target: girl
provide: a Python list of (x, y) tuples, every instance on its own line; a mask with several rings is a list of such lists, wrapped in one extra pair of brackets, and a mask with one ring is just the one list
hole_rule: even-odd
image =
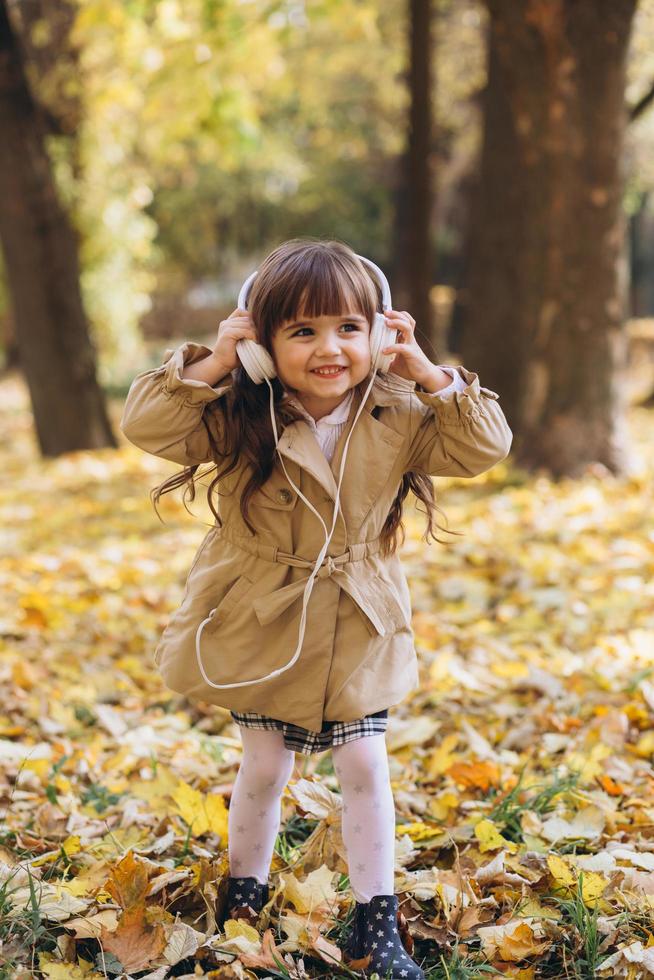
[[(358, 256), (345, 244), (306, 238), (286, 242), (273, 251), (258, 270), (247, 301), (221, 323), (214, 349), (189, 342), (167, 352), (162, 366), (136, 376), (128, 393), (120, 429), (136, 446), (186, 467), (155, 490), (155, 505), (162, 494), (187, 484), (193, 501), (195, 473), (202, 462), (216, 465), (207, 500), (216, 519), (194, 558), (181, 605), (165, 628), (154, 655), (165, 682), (173, 691), (229, 708), (242, 733), (243, 755), (229, 807), (229, 878), (226, 914), (235, 917), (247, 907), (257, 914), (268, 900), (268, 873), (280, 820), (281, 795), (292, 772), (295, 751), (306, 754), (331, 750), (343, 797), (343, 834), (355, 907), (354, 928), (346, 950), (352, 958), (370, 956), (369, 970), (399, 978), (423, 978), (425, 973), (406, 955), (397, 931), (398, 900), (393, 890), (395, 815), (384, 735), (389, 707), (401, 701), (418, 683), (408, 585), (396, 551), (404, 498), (410, 490), (425, 504), (428, 520), (426, 541), (433, 532), (435, 505), (432, 475), (475, 477), (506, 457), (513, 438), (495, 393), (481, 386), (475, 372), (433, 365), (415, 341), (415, 322), (409, 313), (385, 309), (386, 322), (399, 336), (385, 351), (394, 357), (388, 374), (377, 370), (371, 360), (372, 329), (382, 304), (382, 292)], [(274, 416), (267, 385), (254, 383), (240, 362), (239, 340), (255, 340), (272, 356)], [(315, 558), (325, 546), (319, 525), (334, 519), (327, 555), (319, 566)], [(318, 574), (308, 607), (297, 610), (314, 563)], [(347, 442), (346, 468), (337, 488), (335, 477)], [(296, 664), (287, 660), (299, 635), (303, 637)]]

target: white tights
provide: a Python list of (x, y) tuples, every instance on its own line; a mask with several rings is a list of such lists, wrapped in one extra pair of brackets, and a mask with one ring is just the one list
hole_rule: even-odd
[[(369, 902), (374, 895), (394, 894), (394, 874), (395, 809), (390, 780), (384, 733), (362, 737), (332, 748), (334, 768), (340, 782), (343, 801), (342, 828), (348, 863), (351, 889), (357, 902)], [(281, 731), (254, 730), (241, 726), (240, 731), (243, 744), (243, 758), (235, 781), (228, 813), (228, 830), (230, 874), (235, 877), (254, 876), (261, 884), (266, 883), (281, 818), (281, 795), (293, 772), (294, 752), (285, 747)]]

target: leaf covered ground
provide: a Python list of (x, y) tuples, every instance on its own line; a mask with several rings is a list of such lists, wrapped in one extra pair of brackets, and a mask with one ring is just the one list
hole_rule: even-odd
[[(225, 933), (215, 927), (227, 873), (227, 808), (240, 757), (239, 734), (226, 709), (188, 704), (164, 688), (150, 660), (156, 640), (181, 597), (185, 575), (211, 515), (200, 495), (188, 515), (178, 494), (163, 499), (161, 524), (150, 505), (149, 490), (177, 468), (130, 447), (42, 460), (36, 452), (24, 386), (13, 378), (0, 384), (1, 524), (0, 599), (0, 978), (192, 977), (360, 977), (342, 961), (339, 948), (352, 912), (340, 825), (340, 796), (329, 753), (297, 758), (282, 804), (283, 819), (271, 872), (272, 894), (259, 923), (230, 922)], [(403, 556), (411, 587), (422, 686), (391, 712), (387, 737), (396, 806), (396, 893), (400, 896), (405, 945), (431, 978), (654, 977), (654, 454), (650, 412), (632, 408), (628, 422), (640, 464), (631, 476), (617, 479), (595, 467), (581, 480), (555, 482), (502, 464), (477, 480), (436, 480), (437, 501), (460, 536), (425, 547), (423, 514), (408, 508)], [(112, 404), (116, 432), (122, 405)]]

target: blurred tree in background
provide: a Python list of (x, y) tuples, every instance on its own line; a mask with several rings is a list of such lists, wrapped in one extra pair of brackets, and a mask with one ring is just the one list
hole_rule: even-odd
[(77, 241), (66, 209), (61, 205), (45, 143), (46, 128), (42, 107), (33, 99), (20, 40), (11, 22), (6, 1), (0, 0), (0, 223), (0, 236), (16, 314), (16, 345), (30, 394), (39, 444), (44, 455), (55, 456), (68, 450), (114, 446), (103, 395), (96, 377), (96, 360), (80, 291)]
[(488, 78), (484, 100), (484, 138), (479, 178), (470, 228), (469, 306), (463, 345), (465, 363), (483, 364), (488, 384), (501, 390), (517, 434), (513, 449), (522, 463), (572, 475), (594, 460), (617, 472), (624, 466), (623, 392), (617, 376), (625, 363), (625, 296), (619, 273), (625, 238), (622, 170), (626, 112), (625, 98), (627, 49), (637, 0), (596, 0), (592, 3), (569, 0), (486, 0), (490, 16)]

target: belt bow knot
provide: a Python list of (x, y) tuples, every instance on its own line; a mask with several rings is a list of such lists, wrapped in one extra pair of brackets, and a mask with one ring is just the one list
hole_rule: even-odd
[[(363, 582), (340, 566), (353, 561), (349, 551), (337, 556), (325, 556), (313, 580), (329, 578), (349, 595), (363, 618), (370, 634), (384, 636), (407, 626), (407, 617), (393, 592), (379, 584), (373, 576), (368, 575)], [(294, 602), (304, 594), (308, 576), (264, 596), (254, 599), (252, 604), (259, 623), (264, 626), (272, 622)], [(278, 552), (276, 560), (283, 562), (286, 557), (290, 560), (285, 563), (313, 569), (315, 563), (293, 556), (285, 556)]]
[[(343, 554), (335, 556), (325, 555), (313, 580), (329, 578), (341, 589), (348, 593), (371, 635), (385, 636), (398, 630), (410, 628), (409, 620), (393, 589), (378, 581), (369, 569), (365, 577), (357, 573), (357, 564), (379, 551), (379, 538), (372, 541), (351, 544)], [(309, 575), (297, 581), (252, 600), (252, 606), (260, 624), (264, 626), (274, 621), (299, 598), (303, 596)], [(312, 572), (316, 563), (298, 555), (283, 552), (276, 546), (271, 546), (232, 535), (227, 527), (222, 527), (221, 535), (243, 549), (257, 555), (261, 559), (308, 569)], [(341, 566), (351, 564), (353, 575)]]
[(336, 571), (337, 567), (332, 556), (326, 556), (319, 567), (316, 577), (321, 578), (331, 577)]

